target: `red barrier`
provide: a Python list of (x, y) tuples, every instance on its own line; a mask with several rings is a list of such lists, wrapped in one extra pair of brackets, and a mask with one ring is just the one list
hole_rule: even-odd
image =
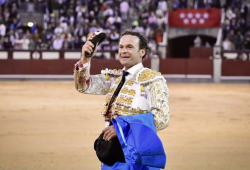
[[(79, 60), (67, 60), (63, 59), (53, 60), (18, 60), (9, 59), (5, 60), (1, 60), (0, 63), (0, 74), (55, 74), (62, 75), (73, 74), (73, 72), (74, 64)], [(91, 64), (91, 74), (100, 74), (102, 69), (108, 68), (111, 69), (121, 69), (124, 67), (120, 64), (119, 60), (112, 60), (92, 59)], [(147, 59), (147, 60), (143, 61), (143, 65), (146, 67), (150, 68), (151, 61)]]
[(160, 60), (160, 72), (163, 74), (193, 74), (200, 75), (198, 74), (205, 75), (213, 75), (213, 64), (212, 60), (206, 59), (162, 59), (164, 60)]
[(160, 62), (159, 71), (163, 74), (185, 74), (187, 69), (186, 60), (188, 59), (161, 59)]
[(209, 59), (209, 57), (213, 56), (213, 48), (199, 47), (201, 48), (195, 47), (190, 47), (189, 50), (189, 54), (190, 58), (198, 58)]
[[(5, 60), (0, 60), (0, 74), (38, 74), (43, 75), (41, 74), (49, 75), (47, 74), (65, 75), (69, 75), (73, 74), (74, 65), (78, 60), (67, 60), (63, 59), (53, 60), (19, 60), (7, 59)], [(163, 74), (181, 74), (185, 75), (189, 74), (202, 75), (213, 75), (213, 61), (208, 59), (160, 59), (160, 69), (159, 71)], [(250, 76), (250, 61), (232, 60), (222, 60), (222, 76)], [(91, 63), (91, 74), (100, 74), (101, 70), (106, 68), (115, 69), (122, 69), (123, 67), (118, 60), (103, 60), (93, 59)], [(144, 66), (150, 68), (151, 61), (146, 59), (143, 63)]]
[(205, 59), (188, 59), (186, 60), (187, 64), (187, 70), (186, 74), (204, 75), (213, 75), (213, 60)]
[(222, 63), (222, 76), (250, 76), (250, 61), (233, 60), (223, 60)]

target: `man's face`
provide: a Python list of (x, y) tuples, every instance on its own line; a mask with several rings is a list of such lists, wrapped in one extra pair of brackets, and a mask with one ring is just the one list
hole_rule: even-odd
[(139, 41), (140, 41), (138, 37), (137, 36), (129, 35), (125, 35), (120, 39), (119, 46), (119, 59), (120, 63), (124, 66), (126, 70), (141, 62), (142, 62), (142, 57), (145, 53), (145, 50), (143, 49), (139, 50)]

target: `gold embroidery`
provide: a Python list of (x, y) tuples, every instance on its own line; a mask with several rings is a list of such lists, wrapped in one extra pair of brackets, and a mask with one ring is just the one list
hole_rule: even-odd
[(104, 102), (109, 103), (110, 99), (111, 101), (111, 96), (107, 96), (106, 99), (106, 101)]
[(131, 96), (135, 96), (136, 92), (136, 91), (132, 89), (130, 90), (129, 90), (128, 94)]
[(122, 103), (122, 105), (125, 101), (125, 100), (124, 96), (119, 96), (117, 100), (118, 103)]
[(114, 88), (110, 88), (109, 92), (107, 92), (113, 94), (115, 90), (116, 87), (112, 87)]
[(132, 86), (134, 84), (133, 80), (130, 80), (126, 81), (125, 85)]
[(129, 92), (128, 88), (123, 88), (121, 91), (121, 93), (127, 94)]
[(121, 91), (121, 93), (127, 94), (131, 96), (135, 96), (136, 91), (132, 89), (129, 90), (128, 88), (123, 88)]
[(121, 107), (118, 109), (117, 107), (115, 112), (118, 114), (123, 115), (132, 115), (146, 113), (149, 111), (145, 110), (144, 110), (132, 108), (125, 106)]
[(110, 79), (110, 77), (108, 73), (107, 72), (105, 77), (106, 81), (109, 81)]
[(123, 76), (120, 76), (115, 79), (115, 84), (117, 84), (121, 81), (122, 77)]
[(145, 91), (144, 86), (145, 85), (141, 84), (141, 93), (144, 93)]
[(141, 82), (147, 81), (154, 78), (155, 76), (159, 76), (162, 74), (153, 70), (147, 69), (143, 71), (139, 76), (138, 81)]
[(102, 112), (102, 113), (106, 113), (107, 109), (107, 106), (104, 106)]
[(128, 105), (132, 105), (132, 99), (128, 97), (126, 98), (125, 99), (125, 104)]

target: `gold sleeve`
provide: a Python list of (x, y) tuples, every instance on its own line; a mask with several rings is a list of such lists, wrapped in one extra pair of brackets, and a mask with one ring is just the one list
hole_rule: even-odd
[(163, 79), (158, 79), (152, 83), (149, 84), (149, 94), (148, 98), (151, 109), (152, 114), (154, 115), (154, 119), (156, 130), (157, 131), (161, 130), (167, 127), (169, 123), (170, 118), (169, 107), (168, 96), (169, 98), (169, 92), (168, 87), (165, 80)]

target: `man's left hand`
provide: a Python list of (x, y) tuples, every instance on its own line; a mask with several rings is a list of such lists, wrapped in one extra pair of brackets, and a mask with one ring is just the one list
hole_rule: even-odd
[(115, 137), (117, 137), (117, 135), (113, 125), (112, 125), (108, 127), (107, 127), (101, 131), (103, 132), (101, 133), (105, 133), (104, 134), (103, 138), (104, 136), (104, 140), (108, 140), (108, 141)]

